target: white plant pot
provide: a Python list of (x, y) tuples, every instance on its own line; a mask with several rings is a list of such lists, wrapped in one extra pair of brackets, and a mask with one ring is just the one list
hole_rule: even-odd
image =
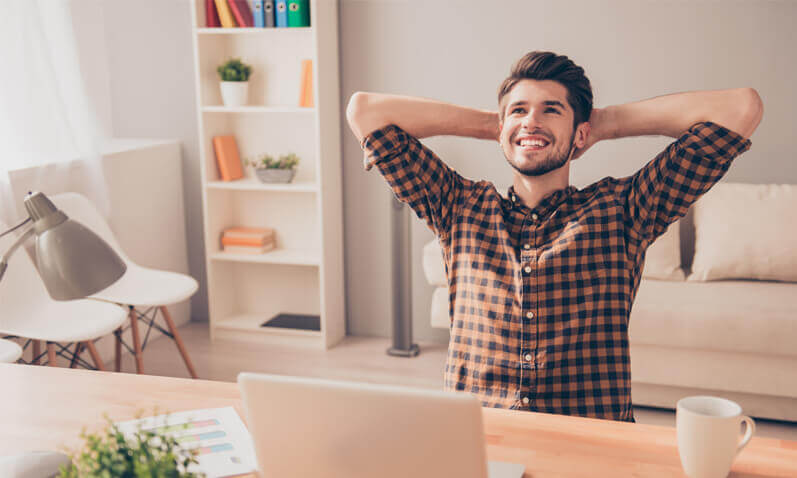
[(220, 83), (221, 93), (224, 105), (228, 107), (245, 106), (248, 102), (248, 81), (222, 81)]
[(258, 178), (261, 182), (268, 183), (291, 183), (295, 175), (296, 169), (276, 169), (256, 168), (255, 171)]

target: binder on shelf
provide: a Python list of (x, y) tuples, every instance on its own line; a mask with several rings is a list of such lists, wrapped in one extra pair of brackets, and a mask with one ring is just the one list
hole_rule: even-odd
[(287, 27), (287, 0), (274, 0), (275, 4), (275, 27)]
[(212, 141), (219, 171), (219, 175), (222, 181), (230, 181), (243, 178), (243, 171), (237, 146), (234, 136), (227, 135), (225, 136), (214, 136)]
[(229, 5), (233, 15), (239, 27), (253, 27), (253, 17), (247, 0), (228, 0)]
[(275, 11), (274, 0), (264, 0), (263, 6), (264, 18), (265, 27), (275, 27)]
[(299, 107), (314, 107), (312, 78), (312, 60), (306, 59), (302, 61), (302, 67), (301, 82), (299, 102)]
[(309, 0), (288, 0), (287, 3), (288, 10), (287, 19), (287, 23), (288, 27), (307, 27), (310, 25)]
[(234, 28), (236, 25), (231, 12), (228, 5), (227, 0), (215, 0), (215, 3), (220, 21), (222, 27), (227, 28)]
[(252, 0), (252, 12), (254, 24), (254, 27), (262, 28), (265, 26), (264, 19), (263, 4), (263, 0)]
[(218, 13), (215, 4), (215, 0), (205, 0), (206, 26), (207, 27), (220, 27), (221, 25)]

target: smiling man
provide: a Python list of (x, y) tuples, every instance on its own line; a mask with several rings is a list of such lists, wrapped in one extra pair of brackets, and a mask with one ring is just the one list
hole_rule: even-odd
[[(485, 406), (592, 417), (633, 422), (628, 334), (629, 316), (641, 276), (647, 247), (723, 176), (736, 156), (746, 151), (763, 114), (762, 101), (752, 88), (682, 93), (593, 110), (591, 86), (582, 69), (565, 56), (534, 51), (519, 59), (498, 90), (498, 112), (479, 110), (421, 98), (358, 92), (351, 97), (346, 116), (366, 155), (365, 170), (376, 166), (394, 191), (436, 233), (444, 256), (449, 288), (450, 341), (445, 374), (446, 388), (475, 394)], [(569, 164), (598, 141), (639, 135), (662, 135), (678, 138), (631, 177), (606, 177), (580, 190), (569, 184)], [(418, 140), (435, 135), (452, 135), (497, 140), (514, 173), (513, 184), (504, 197), (491, 182), (464, 179)]]

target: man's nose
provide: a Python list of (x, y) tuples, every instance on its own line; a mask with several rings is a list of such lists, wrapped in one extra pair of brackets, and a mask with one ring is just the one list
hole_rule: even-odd
[(539, 113), (539, 109), (535, 108), (530, 108), (527, 113), (522, 120), (522, 124), (526, 129), (531, 130), (535, 126), (540, 124), (541, 118)]

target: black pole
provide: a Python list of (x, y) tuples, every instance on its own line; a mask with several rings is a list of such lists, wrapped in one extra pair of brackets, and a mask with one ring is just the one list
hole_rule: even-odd
[(391, 212), (392, 226), (392, 234), (391, 248), (393, 275), (393, 287), (392, 346), (387, 351), (387, 355), (406, 357), (416, 357), (420, 351), (418, 345), (412, 343), (412, 312), (410, 227), (408, 209), (393, 196)]

